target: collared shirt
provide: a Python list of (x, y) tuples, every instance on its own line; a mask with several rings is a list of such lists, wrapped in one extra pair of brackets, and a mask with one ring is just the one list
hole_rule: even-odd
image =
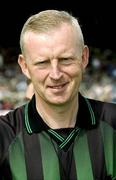
[(33, 96), (32, 100), (24, 106), (20, 107), (4, 116), (0, 117), (0, 139), (1, 137), (0, 146), (0, 170), (1, 180), (5, 179), (10, 180), (69, 180), (95, 180), (116, 179), (116, 134), (115, 130), (116, 124), (116, 105), (109, 103), (104, 103), (99, 101), (91, 100), (79, 95), (79, 108), (77, 116), (76, 124), (74, 128), (51, 129), (42, 119), (38, 113), (36, 109), (35, 100), (35, 96)]

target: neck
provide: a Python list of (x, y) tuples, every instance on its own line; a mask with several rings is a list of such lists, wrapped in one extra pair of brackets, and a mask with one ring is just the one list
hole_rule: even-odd
[(66, 128), (74, 127), (76, 122), (76, 117), (78, 109), (78, 98), (79, 97), (75, 98), (69, 103), (68, 103), (61, 105), (57, 105), (49, 104), (46, 102), (40, 99), (36, 102), (36, 107), (38, 112), (42, 118), (45, 123), (51, 128), (53, 129)]

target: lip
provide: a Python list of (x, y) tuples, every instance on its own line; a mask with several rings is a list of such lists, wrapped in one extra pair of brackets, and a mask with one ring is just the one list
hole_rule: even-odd
[(66, 87), (68, 83), (62, 83), (64, 84), (52, 85), (51, 85), (47, 87), (51, 89), (52, 90), (56, 91), (60, 92), (58, 91), (63, 91)]

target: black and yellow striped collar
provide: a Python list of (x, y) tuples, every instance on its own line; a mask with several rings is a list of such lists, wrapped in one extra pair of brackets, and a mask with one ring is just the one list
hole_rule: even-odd
[[(44, 130), (46, 130), (50, 129), (48, 125), (43, 121), (41, 117), (38, 113), (36, 109), (35, 100), (35, 96), (33, 96), (30, 102), (25, 105), (25, 126), (27, 130), (28, 133), (30, 134), (34, 133), (38, 133)], [(77, 116), (76, 124), (75, 126), (80, 128), (83, 129), (90, 129), (95, 127), (96, 125), (96, 119), (94, 111), (89, 99), (88, 99), (84, 97), (80, 94), (79, 95), (79, 108)]]

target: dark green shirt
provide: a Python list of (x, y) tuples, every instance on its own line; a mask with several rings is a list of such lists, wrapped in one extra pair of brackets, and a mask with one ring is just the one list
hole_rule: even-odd
[(68, 180), (112, 180), (116, 179), (116, 105), (112, 103), (106, 103), (89, 99), (79, 95), (79, 111), (78, 111), (76, 124), (74, 128), (58, 129), (53, 130), (48, 127), (44, 122), (38, 113), (36, 109), (34, 95), (30, 102), (25, 105), (18, 108), (10, 112), (6, 115), (0, 117), (0, 180)]

